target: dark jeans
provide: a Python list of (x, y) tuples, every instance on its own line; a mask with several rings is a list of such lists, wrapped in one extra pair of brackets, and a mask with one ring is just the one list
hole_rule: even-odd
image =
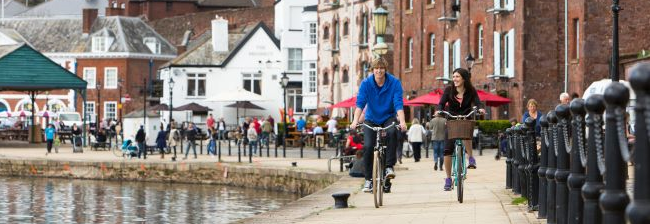
[[(363, 155), (364, 161), (368, 161), (364, 164), (365, 166), (366, 180), (372, 180), (372, 167), (374, 159), (373, 157), (374, 153), (374, 149), (376, 141), (376, 132), (367, 127), (363, 126), (364, 136), (364, 153)], [(386, 137), (387, 147), (384, 155), (386, 160), (386, 167), (393, 167), (396, 162), (397, 135), (397, 128), (391, 128), (386, 131), (387, 133)], [(370, 124), (370, 126), (379, 126), (384, 127), (388, 126), (394, 122), (398, 124), (396, 118), (390, 118), (380, 125)]]
[(194, 153), (194, 157), (197, 158), (196, 147), (196, 145), (194, 141), (189, 141), (189, 140), (185, 143), (187, 143), (185, 146), (185, 159), (188, 156), (190, 147), (192, 147), (193, 153)]
[(53, 139), (48, 139), (46, 140), (47, 144), (47, 152), (50, 153), (51, 153), (51, 151), (53, 144)]
[(413, 153), (415, 161), (419, 161), (421, 157), (421, 148), (422, 142), (412, 142), (411, 144), (413, 148)]
[(141, 155), (144, 154), (144, 159), (146, 159), (147, 154), (146, 150), (146, 146), (144, 142), (139, 142), (137, 143), (138, 145), (138, 149), (139, 147), (138, 154), (138, 158), (141, 158)]

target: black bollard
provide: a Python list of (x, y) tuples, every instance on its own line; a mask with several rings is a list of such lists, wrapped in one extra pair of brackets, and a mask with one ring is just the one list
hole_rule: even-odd
[(335, 201), (335, 206), (333, 207), (337, 209), (342, 208), (347, 208), (348, 206), (348, 205), (347, 201), (350, 195), (350, 193), (335, 193), (331, 195), (333, 197)]
[(543, 219), (547, 217), (547, 183), (546, 174), (548, 163), (548, 140), (547, 142), (548, 136), (547, 134), (548, 130), (548, 123), (546, 115), (541, 115), (540, 121), (541, 129), (541, 144), (540, 155), (541, 161), (540, 166), (538, 170), (539, 186), (539, 207), (538, 218)]
[(630, 78), (630, 82), (637, 96), (637, 104), (635, 108), (636, 118), (636, 135), (634, 159), (635, 163), (634, 199), (632, 203), (627, 206), (626, 213), (629, 222), (633, 224), (650, 223), (650, 187), (650, 182), (648, 164), (650, 164), (650, 149), (648, 140), (645, 136), (650, 136), (648, 132), (650, 128), (648, 128), (649, 123), (647, 121), (650, 117), (650, 92), (647, 91), (650, 90), (650, 64), (643, 63), (632, 68)]
[(512, 160), (513, 168), (512, 172), (513, 174), (513, 192), (516, 194), (521, 194), (521, 188), (519, 174), (519, 158), (520, 153), (518, 149), (519, 148), (517, 138), (517, 132), (519, 132), (520, 128), (520, 126), (515, 126), (512, 130), (511, 142), (512, 152), (513, 162)]
[(270, 147), (269, 143), (270, 141), (270, 137), (267, 137), (266, 143), (267, 153), (267, 157), (270, 157)]
[(556, 183), (556, 220), (558, 224), (568, 223), (568, 188), (567, 181), (569, 173), (570, 158), (569, 157), (566, 146), (568, 138), (568, 128), (570, 128), (570, 113), (568, 105), (560, 104), (555, 109), (558, 118), (557, 129), (554, 138), (556, 140), (557, 166), (555, 175)]
[(506, 149), (506, 175), (506, 189), (512, 189), (512, 157), (510, 153), (510, 144), (509, 144), (511, 132), (511, 128), (507, 128), (506, 131), (506, 138), (508, 141), (508, 143)]
[(241, 163), (241, 140), (237, 140), (238, 150), (238, 162)]
[(302, 136), (301, 138), (300, 153), (300, 158), (303, 158), (304, 142), (304, 138), (306, 137)]
[(517, 143), (519, 155), (519, 162), (518, 169), (519, 181), (521, 192), (521, 197), (528, 197), (528, 179), (526, 171), (527, 159), (526, 161), (527, 154), (527, 150), (525, 146), (525, 134), (529, 129), (525, 125), (521, 125), (517, 132)]
[(318, 155), (318, 159), (322, 158), (321, 157), (321, 145), (320, 141), (317, 141), (317, 147)]
[(221, 140), (218, 140), (218, 161), (221, 161)]
[[(604, 190), (599, 199), (600, 205), (603, 215), (603, 223), (625, 223), (624, 211), (629, 202), (629, 198), (626, 192), (625, 170), (627, 169), (627, 164), (624, 160), (622, 153), (627, 151), (627, 142), (625, 138), (625, 124), (624, 120), (625, 112), (625, 108), (629, 99), (629, 90), (622, 84), (617, 82), (613, 82), (605, 89), (604, 97), (606, 104), (605, 160), (607, 164), (605, 172), (605, 185)], [(619, 137), (619, 134), (623, 135), (622, 142)]]
[(556, 142), (557, 134), (557, 116), (554, 110), (547, 113), (547, 118), (549, 125), (549, 130), (547, 133), (549, 138), (548, 157), (548, 165), (546, 174), (547, 182), (547, 223), (552, 224), (557, 223), (556, 218), (556, 196), (557, 184), (555, 178), (557, 160), (556, 159), (556, 154), (557, 140)]
[(228, 139), (228, 156), (229, 156), (233, 155), (231, 153), (231, 142), (230, 141), (232, 140)]
[(602, 175), (598, 167), (598, 155), (604, 156), (603, 148), (604, 148), (603, 120), (602, 116), (605, 109), (605, 103), (602, 95), (595, 95), (587, 99), (585, 103), (589, 115), (586, 119), (586, 122), (589, 128), (589, 132), (587, 150), (587, 163), (586, 172), (587, 174), (585, 182), (582, 188), (582, 195), (584, 199), (584, 207), (583, 222), (586, 224), (598, 224), (602, 223), (602, 213), (599, 207), (599, 199), (601, 191), (604, 187)]
[(537, 152), (537, 148), (535, 132), (536, 120), (529, 117), (525, 122), (528, 129), (526, 138), (528, 154), (527, 160), (528, 160), (527, 170), (528, 182), (528, 211), (537, 211), (539, 208), (539, 178), (538, 173), (539, 165), (539, 161)]
[(276, 144), (273, 145), (275, 145), (274, 148), (275, 152), (274, 155), (275, 153), (275, 158), (279, 157), (278, 156), (278, 143), (276, 139)]
[(249, 141), (249, 148), (248, 146), (249, 150), (248, 156), (249, 158), (249, 163), (252, 163), (253, 150), (252, 152), (253, 145), (254, 143), (251, 144)]
[(585, 179), (584, 170), (583, 166), (586, 165), (586, 156), (584, 156), (586, 139), (585, 141), (585, 124), (584, 117), (586, 113), (584, 100), (577, 98), (570, 103), (570, 110), (573, 117), (572, 122), (573, 126), (572, 137), (572, 142), (570, 156), (571, 160), (570, 165), (570, 173), (568, 177), (569, 194), (568, 217), (568, 223), (573, 224), (577, 224), (582, 223), (583, 214), (582, 216), (584, 202), (581, 193), (582, 186), (584, 185)]
[(256, 141), (258, 147), (259, 155), (261, 158), (263, 155), (263, 146), (262, 142), (258, 140), (259, 141)]
[(200, 144), (200, 154), (203, 155), (203, 138), (199, 133), (200, 140), (199, 138)]

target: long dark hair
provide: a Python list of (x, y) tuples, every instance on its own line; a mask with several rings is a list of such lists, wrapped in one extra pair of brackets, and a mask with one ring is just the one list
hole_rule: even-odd
[[(463, 68), (457, 68), (452, 72), (452, 76), (455, 73), (459, 73), (463, 79), (464, 81), (463, 85), (466, 93), (471, 92), (476, 92), (476, 90), (474, 87), (471, 82), (471, 75), (469, 71)], [(454, 85), (453, 80), (450, 84), (449, 88), (451, 89), (451, 93), (453, 93), (449, 96), (453, 99), (452, 100), (457, 96), (458, 92)]]

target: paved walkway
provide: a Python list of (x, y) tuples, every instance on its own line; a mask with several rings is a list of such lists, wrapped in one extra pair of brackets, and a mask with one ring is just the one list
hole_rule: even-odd
[[(363, 182), (362, 178), (345, 177), (328, 188), (289, 204), (283, 208), (240, 221), (246, 223), (371, 223), (375, 224), (382, 223), (392, 224), (397, 223), (540, 223), (544, 221), (537, 220), (532, 213), (527, 213), (524, 206), (510, 205), (514, 197), (510, 190), (504, 190), (505, 178), (505, 161), (494, 161), (494, 150), (484, 150), (484, 156), (476, 156), (479, 169), (470, 170), (465, 189), (465, 199), (463, 204), (456, 202), (456, 191), (442, 191), (444, 172), (434, 171), (431, 159), (423, 158), (421, 163), (414, 163), (412, 159), (403, 159), (404, 163), (396, 167), (397, 177), (393, 182), (393, 192), (384, 196), (384, 206), (378, 209), (374, 207), (371, 194), (359, 192)], [(0, 144), (0, 158), (31, 158), (76, 161), (124, 161), (136, 163), (172, 163), (168, 154), (163, 161), (159, 155), (150, 156), (148, 160), (128, 159), (114, 156), (111, 151), (86, 151), (82, 153), (73, 154), (70, 147), (63, 147), (58, 154), (50, 154), (46, 156), (44, 146), (18, 148)], [(307, 158), (299, 159), (299, 149), (288, 149), (287, 158), (283, 158), (279, 148), (279, 158), (273, 157), (273, 147), (270, 158), (259, 156), (253, 158), (253, 163), (249, 165), (247, 157), (242, 157), (243, 165), (313, 170), (327, 172), (327, 158), (334, 154), (332, 149), (323, 152), (322, 159), (316, 159), (316, 152), (312, 149), (304, 150)], [(343, 209), (332, 209), (333, 205), (332, 192), (346, 191), (352, 193), (349, 202), (351, 208)], [(187, 163), (202, 162), (216, 162), (217, 158), (200, 154), (198, 159), (180, 160)], [(222, 162), (237, 163), (236, 148), (233, 148), (233, 156), (226, 156), (227, 151), (223, 149)], [(331, 166), (334, 172), (338, 172), (338, 163)], [(293, 161), (298, 163), (298, 168), (290, 168)]]

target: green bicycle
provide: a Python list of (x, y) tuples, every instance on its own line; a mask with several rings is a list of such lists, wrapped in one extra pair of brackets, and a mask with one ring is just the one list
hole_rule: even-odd
[(452, 157), (452, 188), (456, 187), (457, 195), (457, 199), (459, 203), (463, 203), (464, 184), (462, 183), (467, 176), (467, 170), (465, 154), (466, 149), (462, 141), (472, 139), (473, 130), (476, 122), (473, 120), (467, 120), (476, 113), (476, 106), (470, 113), (466, 115), (459, 115), (455, 116), (446, 111), (441, 111), (439, 112), (445, 114), (451, 119), (447, 121), (448, 139), (454, 139), (454, 151)]

